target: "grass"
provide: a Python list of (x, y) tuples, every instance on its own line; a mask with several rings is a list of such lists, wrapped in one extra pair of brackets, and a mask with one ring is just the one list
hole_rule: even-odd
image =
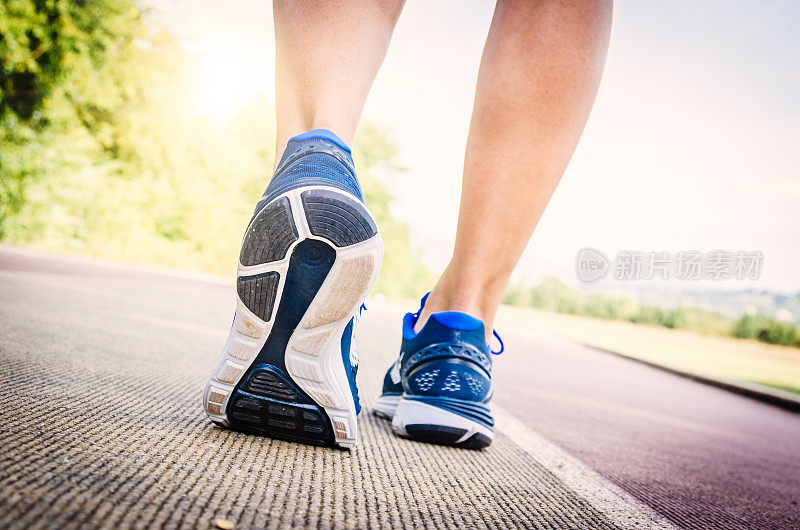
[(757, 341), (715, 336), (702, 335), (692, 332), (641, 324), (552, 313), (539, 310), (504, 306), (501, 310), (499, 321), (523, 330), (528, 326), (533, 326), (588, 345), (613, 351), (629, 356), (695, 374), (736, 380), (759, 384), (790, 392), (800, 394), (800, 350), (790, 347), (767, 344)]
[(800, 389), (796, 388), (797, 387), (789, 386), (777, 385), (760, 381), (756, 382), (758, 383), (779, 390), (796, 394), (800, 397)]

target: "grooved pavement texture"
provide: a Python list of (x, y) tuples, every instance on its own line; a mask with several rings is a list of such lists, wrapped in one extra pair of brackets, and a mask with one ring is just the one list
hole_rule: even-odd
[(557, 479), (547, 468), (499, 432), (489, 450), (479, 452), (421, 444), (393, 436), (388, 422), (373, 417), (369, 410), (394, 349), (385, 345), (400, 339), (377, 337), (359, 344), (362, 362), (359, 379), (366, 410), (359, 418), (360, 444), (352, 451), (305, 446), (224, 430), (211, 425), (202, 414), (200, 399), (205, 379), (225, 339), (234, 304), (234, 288), (158, 276), (117, 278), (101, 275), (11, 272), (0, 276), (0, 525), (13, 528), (174, 527), (211, 528), (216, 518), (229, 519), (239, 528), (286, 527), (455, 527), (614, 528), (609, 521)]

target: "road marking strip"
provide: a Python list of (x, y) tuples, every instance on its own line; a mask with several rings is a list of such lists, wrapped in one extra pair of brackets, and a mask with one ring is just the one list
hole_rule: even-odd
[(612, 522), (622, 528), (675, 530), (677, 528), (654, 510), (642, 503), (554, 444), (533, 431), (504, 409), (496, 405), (492, 405), (492, 412), (495, 418), (497, 430), (507, 436), (518, 446), (543, 465), (568, 487), (602, 513)]

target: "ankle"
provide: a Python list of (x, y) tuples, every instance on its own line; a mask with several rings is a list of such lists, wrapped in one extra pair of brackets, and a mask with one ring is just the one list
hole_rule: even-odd
[(315, 113), (306, 117), (297, 116), (290, 119), (278, 119), (279, 124), (276, 133), (276, 140), (275, 163), (276, 166), (281, 157), (286, 146), (290, 139), (303, 133), (317, 129), (325, 129), (332, 132), (342, 140), (347, 146), (352, 146), (355, 132), (355, 127), (344, 125), (341, 119), (329, 114)]
[(505, 282), (498, 289), (497, 282), (478, 282), (474, 281), (466, 282), (454, 281), (447, 270), (428, 297), (418, 320), (414, 327), (416, 332), (420, 331), (431, 314), (446, 311), (456, 311), (464, 313), (484, 321), (487, 343), (491, 337), (495, 316), (501, 300)]

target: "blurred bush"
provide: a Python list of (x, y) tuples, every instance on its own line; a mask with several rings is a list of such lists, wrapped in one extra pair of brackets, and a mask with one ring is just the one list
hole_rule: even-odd
[[(242, 236), (256, 203), (272, 172), (275, 136), (273, 106), (265, 99), (253, 101), (221, 125), (201, 116), (187, 97), (193, 82), (189, 59), (168, 32), (159, 27), (156, 19), (132, 0), (50, 1), (6, 0), (0, 7), (0, 239), (13, 244), (28, 244), (132, 261), (232, 274)], [(376, 289), (388, 295), (418, 296), (433, 284), (429, 271), (420, 265), (409, 242), (408, 226), (391, 216), (391, 196), (373, 172), (377, 169), (393, 177), (400, 174), (395, 150), (378, 127), (368, 124), (359, 131), (354, 152), (367, 203), (375, 214), (386, 245), (386, 261)]]
[(745, 314), (737, 321), (734, 330), (734, 335), (741, 338), (752, 339), (757, 339), (765, 323), (765, 319), (761, 315), (755, 314), (756, 315)]
[(790, 346), (798, 346), (798, 333), (796, 328), (789, 323), (775, 320), (769, 320), (764, 327), (759, 333), (758, 339), (769, 343)]
[(766, 318), (761, 315), (746, 315), (735, 322), (719, 313), (699, 308), (680, 306), (668, 309), (640, 304), (628, 298), (598, 294), (584, 295), (557, 278), (544, 278), (537, 286), (527, 288), (518, 284), (509, 285), (502, 303), (518, 306), (527, 306), (555, 312), (597, 318), (628, 321), (635, 323), (661, 326), (674, 329), (683, 329), (708, 335), (731, 336), (790, 346), (798, 346), (798, 330), (792, 324)]
[(741, 338), (756, 339), (769, 343), (790, 346), (794, 346), (798, 345), (798, 332), (796, 327), (789, 323), (767, 318), (760, 314), (748, 315), (743, 316), (736, 322), (734, 330), (734, 335)]

